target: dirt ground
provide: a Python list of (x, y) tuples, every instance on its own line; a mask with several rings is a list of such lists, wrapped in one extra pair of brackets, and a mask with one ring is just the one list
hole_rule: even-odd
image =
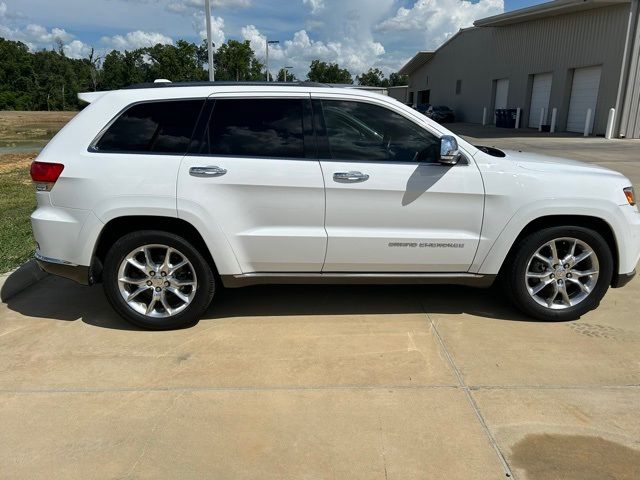
[(78, 113), (76, 112), (35, 112), (13, 111), (0, 111), (0, 147), (7, 147), (20, 144), (32, 144), (38, 142), (46, 142), (72, 118)]

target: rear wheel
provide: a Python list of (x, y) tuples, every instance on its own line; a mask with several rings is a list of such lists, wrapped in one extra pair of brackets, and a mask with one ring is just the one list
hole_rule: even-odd
[(598, 306), (611, 282), (613, 271), (613, 258), (609, 246), (599, 233), (590, 229), (574, 226), (576, 227), (551, 227), (530, 235), (520, 241), (513, 256), (503, 272), (503, 286), (515, 305), (526, 314), (538, 319), (559, 321), (575, 319)]
[(180, 328), (191, 325), (197, 321), (209, 306), (215, 292), (215, 278), (207, 262), (197, 250), (182, 237), (164, 231), (141, 231), (128, 234), (119, 239), (108, 252), (104, 265), (103, 282), (105, 293), (111, 305), (126, 320), (140, 327), (159, 330)]

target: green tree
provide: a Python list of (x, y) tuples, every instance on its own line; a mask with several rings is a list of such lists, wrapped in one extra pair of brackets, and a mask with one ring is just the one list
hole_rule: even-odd
[(337, 63), (329, 63), (318, 60), (313, 60), (307, 75), (308, 80), (315, 82), (326, 83), (352, 84), (353, 80), (350, 72), (346, 69), (341, 69)]
[(255, 81), (263, 79), (264, 75), (263, 71), (264, 65), (256, 59), (255, 54), (251, 48), (249, 41), (240, 42), (235, 40), (230, 40), (219, 47), (215, 56), (216, 80), (239, 81)]
[(389, 75), (389, 85), (390, 87), (397, 86), (403, 86), (408, 85), (408, 78), (406, 75), (402, 75), (397, 72), (394, 72)]
[(175, 45), (158, 44), (152, 47), (142, 49), (142, 57), (148, 65), (145, 72), (146, 81), (152, 81), (159, 78), (164, 78), (175, 82), (184, 81), (194, 81), (205, 80), (207, 77), (199, 46), (183, 40), (178, 40)]
[(370, 68), (369, 70), (356, 77), (356, 79), (359, 85), (367, 86), (380, 87), (389, 87), (389, 81), (385, 78), (383, 73), (380, 69), (376, 68)]
[(277, 81), (282, 82), (286, 80), (288, 82), (292, 82), (297, 81), (295, 74), (286, 70), (285, 68), (281, 68), (278, 72), (277, 77)]
[(108, 90), (118, 89), (132, 84), (144, 82), (146, 78), (145, 71), (148, 67), (144, 62), (143, 57), (143, 48), (138, 50), (121, 52), (114, 50), (108, 53), (105, 57), (102, 67), (102, 85), (103, 89)]

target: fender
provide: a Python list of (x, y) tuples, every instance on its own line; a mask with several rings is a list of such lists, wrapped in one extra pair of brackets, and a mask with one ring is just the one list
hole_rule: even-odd
[(563, 198), (561, 206), (558, 199), (549, 198), (526, 204), (518, 210), (509, 220), (493, 243), (489, 245), (488, 238), (482, 238), (478, 253), (470, 271), (474, 273), (487, 274), (497, 274), (501, 267), (514, 242), (527, 225), (533, 221), (545, 217), (559, 215), (594, 217), (604, 221), (610, 226), (619, 251), (621, 246), (619, 241), (625, 220), (624, 215), (620, 207), (613, 202), (605, 203), (601, 200), (587, 200), (583, 198)]

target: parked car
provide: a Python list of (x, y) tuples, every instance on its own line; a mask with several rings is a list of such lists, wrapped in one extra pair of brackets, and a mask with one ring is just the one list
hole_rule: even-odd
[(190, 325), (201, 317), (220, 288), (270, 283), (439, 283), (488, 287), (499, 278), (508, 297), (526, 314), (542, 320), (571, 320), (596, 307), (610, 286), (621, 287), (633, 277), (640, 254), (640, 217), (630, 181), (621, 174), (599, 166), (538, 155), (473, 146), (425, 116), (391, 98), (364, 91), (297, 84), (277, 85), (207, 83), (146, 85), (116, 91), (80, 94), (89, 104), (44, 149), (30, 167), (38, 205), (31, 218), (41, 268), (88, 285), (102, 282), (108, 301), (121, 316), (139, 326), (158, 330)]
[(426, 115), (426, 114), (430, 107), (431, 109), (431, 105), (427, 103), (419, 103), (421, 104), (417, 104), (414, 108), (419, 112)]
[(437, 106), (430, 106), (426, 113), (427, 116), (438, 123), (453, 122), (455, 121), (455, 115), (452, 109), (446, 106), (441, 105)]

